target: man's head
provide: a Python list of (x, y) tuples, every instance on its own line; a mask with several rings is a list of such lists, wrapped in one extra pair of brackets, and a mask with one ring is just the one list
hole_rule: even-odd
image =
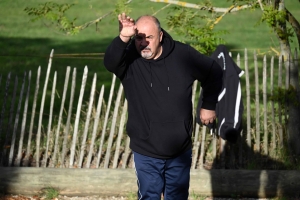
[(144, 15), (146, 16), (142, 16), (136, 20), (136, 27), (135, 44), (137, 51), (140, 53), (143, 58), (148, 59), (156, 59), (161, 55), (162, 51), (161, 40), (162, 42), (163, 33), (161, 30), (160, 24), (157, 18), (156, 18), (152, 16)]

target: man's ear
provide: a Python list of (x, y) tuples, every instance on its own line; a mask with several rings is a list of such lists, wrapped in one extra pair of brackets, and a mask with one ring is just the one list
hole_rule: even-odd
[(163, 35), (163, 31), (160, 31), (160, 43), (162, 41)]

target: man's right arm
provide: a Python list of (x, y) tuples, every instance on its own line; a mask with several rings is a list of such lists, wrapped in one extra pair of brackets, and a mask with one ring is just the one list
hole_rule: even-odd
[(116, 37), (108, 47), (106, 50), (104, 57), (104, 64), (107, 70), (113, 73), (118, 77), (121, 78), (124, 74), (127, 66), (126, 63), (126, 49), (128, 44), (122, 41), (120, 37), (118, 37), (120, 36)]
[(113, 72), (117, 77), (121, 78), (124, 74), (127, 66), (125, 60), (126, 62), (126, 48), (131, 39), (131, 38), (135, 33), (136, 29), (135, 22), (132, 18), (128, 16), (124, 13), (118, 15), (119, 25), (119, 30), (120, 32), (118, 37), (116, 37), (108, 47), (105, 53), (104, 60), (104, 64), (108, 71)]

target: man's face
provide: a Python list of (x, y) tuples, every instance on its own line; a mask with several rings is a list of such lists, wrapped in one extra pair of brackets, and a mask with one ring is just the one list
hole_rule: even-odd
[(136, 25), (137, 29), (136, 28), (135, 44), (137, 51), (140, 53), (143, 58), (148, 59), (154, 59), (158, 58), (161, 54), (162, 50), (161, 48), (162, 48), (160, 43), (162, 39), (162, 35), (163, 35), (162, 31), (158, 31), (158, 29), (154, 22), (150, 19), (140, 19), (137, 23)]

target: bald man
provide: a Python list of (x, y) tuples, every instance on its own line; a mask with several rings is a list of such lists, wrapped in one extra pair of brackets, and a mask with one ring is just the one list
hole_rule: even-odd
[(192, 87), (195, 80), (200, 81), (203, 89), (203, 102), (200, 111), (200, 119), (203, 124), (212, 123), (216, 117), (215, 109), (222, 83), (222, 69), (214, 60), (200, 53), (190, 46), (176, 41), (162, 28), (158, 19), (149, 15), (140, 16), (136, 21), (124, 13), (118, 15), (119, 25), (119, 34), (107, 48), (104, 59), (104, 66), (121, 80), (128, 103), (128, 110), (127, 133), (130, 138), (130, 147), (133, 151), (138, 187), (138, 199), (160, 199), (163, 193), (164, 199), (173, 200), (181, 200), (188, 199), (189, 191), (190, 170), (192, 157), (192, 142), (191, 137), (193, 129), (192, 100)]

